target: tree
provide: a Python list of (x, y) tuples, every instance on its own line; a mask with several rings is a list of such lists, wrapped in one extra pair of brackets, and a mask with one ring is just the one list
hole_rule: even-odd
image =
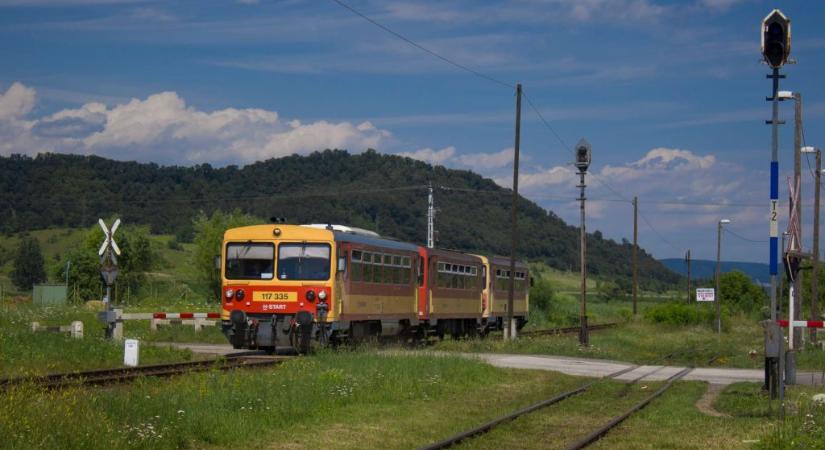
[(237, 209), (230, 213), (225, 213), (218, 209), (209, 217), (203, 213), (196, 217), (193, 224), (195, 232), (194, 240), (195, 250), (193, 257), (195, 266), (200, 277), (203, 281), (207, 282), (210, 288), (215, 294), (218, 300), (220, 299), (220, 275), (215, 268), (215, 257), (221, 254), (223, 237), (226, 230), (231, 228), (262, 223), (260, 219), (244, 213)]
[(765, 303), (767, 297), (765, 293), (758, 285), (754, 284), (748, 276), (740, 271), (737, 270), (721, 274), (720, 279), (721, 300), (723, 305), (735, 310), (746, 312), (752, 312), (761, 308)]
[(14, 267), (11, 275), (12, 281), (16, 287), (22, 290), (31, 290), (34, 284), (46, 281), (46, 276), (44, 266), (44, 259), (38, 242), (34, 237), (26, 236), (20, 242), (14, 262)]

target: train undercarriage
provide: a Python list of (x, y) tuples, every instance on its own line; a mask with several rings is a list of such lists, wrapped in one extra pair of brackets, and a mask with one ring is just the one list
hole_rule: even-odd
[[(273, 352), (283, 349), (292, 349), (300, 353), (308, 353), (313, 346), (324, 347), (345, 344), (358, 344), (371, 341), (393, 341), (411, 344), (422, 344), (432, 337), (443, 339), (448, 336), (454, 339), (485, 337), (489, 332), (503, 330), (503, 317), (492, 320), (482, 319), (437, 319), (429, 321), (391, 320), (374, 320), (319, 322), (308, 312), (300, 312), (296, 314), (248, 314), (236, 309), (230, 315), (230, 320), (222, 322), (223, 332), (234, 349), (258, 349)], [(524, 316), (517, 316), (517, 327), (519, 330), (528, 322)]]

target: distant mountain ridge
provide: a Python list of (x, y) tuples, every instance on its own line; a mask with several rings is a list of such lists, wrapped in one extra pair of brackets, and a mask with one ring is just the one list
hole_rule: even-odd
[[(755, 282), (762, 284), (766, 284), (770, 282), (769, 265), (762, 263), (727, 261), (720, 261), (720, 271), (724, 273), (729, 271), (738, 270), (746, 274)], [(691, 265), (691, 279), (711, 279), (715, 277), (716, 261), (712, 260), (692, 260)], [(684, 259), (678, 258), (667, 258), (659, 260), (665, 267), (683, 276), (687, 276), (687, 267)]]
[[(304, 156), (296, 155), (253, 163), (243, 167), (231, 166), (216, 169), (208, 164), (184, 167), (109, 160), (101, 157), (63, 154), (41, 154), (34, 158), (18, 155), (0, 158), (0, 233), (55, 227), (88, 227), (100, 217), (120, 216), (125, 223), (149, 225), (153, 233), (172, 233), (191, 237), (192, 219), (199, 214), (238, 209), (261, 218), (284, 217), (290, 223), (338, 223), (368, 229), (409, 242), (426, 243), (427, 186), (431, 183), (435, 188), (437, 246), (471, 252), (510, 255), (511, 191), (473, 172), (434, 166), (416, 160), (369, 150), (353, 155), (341, 150), (328, 150)], [(560, 270), (579, 270), (578, 228), (566, 224), (560, 217), (521, 197), (519, 204), (519, 256), (531, 260), (540, 260)], [(588, 237), (588, 271), (592, 274), (621, 281), (631, 279), (632, 243), (605, 239), (598, 230)], [(641, 249), (638, 256), (642, 286), (653, 287), (673, 286), (680, 278)]]

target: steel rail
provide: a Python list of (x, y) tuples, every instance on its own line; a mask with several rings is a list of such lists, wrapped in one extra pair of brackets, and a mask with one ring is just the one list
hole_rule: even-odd
[[(469, 430), (464, 431), (432, 444), (420, 448), (420, 450), (436, 450), (448, 448), (459, 443), (464, 440), (482, 434), (503, 423), (514, 420), (521, 416), (554, 404), (583, 392), (592, 386), (605, 380), (615, 378), (631, 371), (638, 369), (641, 365), (633, 365), (629, 367), (586, 383), (576, 388), (557, 395), (553, 397), (518, 410), (514, 412), (487, 422)], [(654, 360), (648, 365), (654, 365), (665, 360), (670, 359), (677, 355), (696, 352), (701, 349), (694, 348), (670, 353)], [(630, 381), (629, 386), (662, 369), (660, 368), (642, 375)], [(676, 375), (682, 374), (679, 378), (687, 374), (693, 367), (689, 367)]]
[(50, 389), (55, 389), (70, 386), (88, 386), (113, 384), (131, 381), (141, 377), (169, 377), (191, 372), (200, 372), (214, 369), (219, 370), (227, 370), (235, 368), (246, 368), (270, 366), (283, 362), (288, 357), (265, 357), (243, 354), (239, 355), (230, 355), (226, 358), (213, 359), (178, 363), (172, 363), (110, 369), (100, 369), (87, 371), (51, 374), (41, 376), (8, 378), (0, 380), (0, 390), (5, 390), (13, 386), (31, 384)]
[[(575, 327), (564, 327), (542, 330), (534, 330), (526, 331), (519, 333), (523, 336), (532, 336), (555, 335), (560, 335), (578, 333), (582, 328), (577, 326)], [(619, 325), (618, 323), (605, 323), (601, 324), (588, 325), (588, 330), (591, 331), (606, 329), (615, 327)]]
[(671, 387), (675, 381), (677, 381), (687, 375), (694, 368), (688, 367), (667, 379), (666, 383), (655, 392), (609, 422), (585, 437), (566, 447), (565, 450), (578, 450), (586, 447), (600, 439), (608, 433), (612, 429), (621, 423), (633, 414), (641, 410), (653, 400), (661, 395)]
[(496, 419), (492, 420), (472, 429), (465, 431), (419, 449), (421, 450), (437, 450), (447, 448), (457, 444), (463, 440), (487, 432), (496, 426), (502, 423), (513, 420), (521, 416), (551, 405), (583, 392), (593, 385), (607, 379), (614, 378), (638, 368), (639, 366), (634, 365), (589, 382), (569, 391), (564, 392), (553, 397), (518, 410), (514, 412)]

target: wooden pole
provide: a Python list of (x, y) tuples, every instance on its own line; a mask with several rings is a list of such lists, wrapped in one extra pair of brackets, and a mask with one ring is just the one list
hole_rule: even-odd
[(513, 189), (511, 228), (511, 247), (510, 270), (507, 307), (508, 319), (507, 329), (505, 331), (506, 338), (511, 340), (516, 338), (516, 330), (517, 328), (514, 317), (514, 296), (515, 274), (515, 263), (517, 254), (518, 236), (517, 219), (518, 185), (519, 155), (520, 139), (521, 104), (522, 90), (521, 84), (517, 84), (516, 91), (516, 114), (515, 131), (514, 154)]

